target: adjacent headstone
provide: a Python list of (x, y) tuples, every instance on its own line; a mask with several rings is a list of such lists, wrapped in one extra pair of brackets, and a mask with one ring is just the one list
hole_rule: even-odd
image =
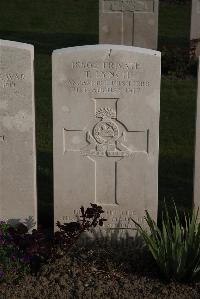
[(194, 205), (197, 210), (198, 206), (200, 209), (200, 69), (199, 67), (198, 76), (198, 84), (197, 99), (196, 125), (196, 137), (195, 156), (195, 162), (194, 181)]
[(26, 222), (29, 227), (33, 226), (36, 221), (36, 161), (35, 138), (35, 121), (34, 98), (34, 75), (33, 70), (34, 54), (34, 50), (33, 46), (26, 44), (4, 40), (0, 40), (0, 218), (14, 223), (20, 221)]
[(156, 51), (125, 46), (100, 45), (98, 46), (86, 46), (57, 50), (53, 52), (53, 96), (54, 150), (54, 189), (55, 221), (67, 222), (75, 219), (79, 215), (81, 206), (89, 207), (91, 202), (102, 206), (105, 212), (104, 217), (108, 219), (104, 227), (110, 229), (119, 227), (122, 233), (130, 231), (135, 226), (129, 217), (139, 221), (143, 219), (146, 208), (155, 220), (157, 216), (158, 193), (159, 112), (160, 82), (160, 52)]
[(158, 12), (159, 0), (99, 0), (99, 43), (104, 44), (118, 44), (127, 45), (145, 48), (157, 49), (158, 25)]
[(191, 28), (190, 32), (191, 50), (194, 55), (195, 54), (196, 57), (200, 56), (200, 0), (192, 0), (192, 4), (191, 19)]

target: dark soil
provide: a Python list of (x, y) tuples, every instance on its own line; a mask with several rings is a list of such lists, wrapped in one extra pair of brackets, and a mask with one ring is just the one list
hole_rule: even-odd
[(173, 282), (167, 282), (162, 278), (155, 264), (148, 253), (145, 249), (137, 248), (131, 250), (117, 248), (113, 249), (96, 247), (90, 245), (86, 247), (76, 246), (64, 257), (48, 265), (43, 266), (40, 272), (35, 276), (26, 276), (24, 279), (17, 283), (2, 284), (0, 288), (0, 299), (27, 298), (35, 299), (68, 298), (135, 298), (145, 298), (149, 299), (154, 298), (179, 298), (181, 299), (200, 298), (200, 282), (184, 284)]

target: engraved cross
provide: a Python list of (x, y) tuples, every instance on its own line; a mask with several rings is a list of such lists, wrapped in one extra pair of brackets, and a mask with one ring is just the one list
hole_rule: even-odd
[[(117, 118), (117, 103), (118, 99), (102, 98), (94, 100), (95, 110), (94, 117), (88, 128), (85, 130), (72, 130), (64, 129), (64, 136), (65, 152), (77, 152), (91, 160), (94, 164), (95, 172), (95, 189), (94, 200), (96, 204), (115, 205), (120, 204), (117, 195), (118, 173), (118, 162), (124, 158), (132, 159), (136, 153), (148, 153), (149, 135), (149, 130), (134, 131), (130, 130), (122, 123)], [(80, 146), (80, 139), (85, 140), (86, 146)]]
[[(122, 44), (126, 43), (126, 44), (128, 44), (133, 45), (134, 39), (134, 19), (135, 13), (149, 13), (154, 11), (154, 0), (104, 0), (104, 12), (111, 13), (121, 13), (121, 19), (122, 25), (121, 23), (122, 33)], [(132, 36), (132, 42), (127, 43), (126, 40), (126, 38), (129, 42)], [(131, 35), (129, 39), (127, 35), (129, 31)]]

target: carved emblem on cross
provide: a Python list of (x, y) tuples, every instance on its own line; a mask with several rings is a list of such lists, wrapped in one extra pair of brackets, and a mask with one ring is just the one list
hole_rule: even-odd
[[(78, 129), (70, 130), (64, 127), (64, 131), (65, 141), (64, 139), (65, 148), (64, 152), (77, 152), (84, 157), (88, 158), (94, 162), (95, 170), (95, 187), (94, 202), (98, 204), (106, 204), (115, 205), (119, 204), (116, 191), (117, 185), (117, 165), (120, 160), (124, 158), (133, 158), (135, 153), (138, 152), (148, 153), (148, 144), (149, 132), (148, 130), (134, 131), (130, 130), (121, 122), (117, 118), (117, 103), (118, 99), (95, 99), (94, 102), (95, 106), (95, 110), (92, 122), (89, 122), (89, 126), (82, 130), (76, 130)], [(144, 145), (141, 150), (137, 148), (137, 145), (131, 144), (127, 144), (128, 139), (134, 140), (135, 135), (142, 137)], [(82, 146), (82, 140), (80, 143), (77, 141), (85, 139), (86, 145)], [(106, 192), (102, 192), (102, 186), (106, 190)], [(106, 193), (106, 199), (104, 197)]]
[(127, 131), (125, 127), (117, 121), (117, 113), (112, 108), (108, 107), (100, 107), (96, 112), (95, 116), (97, 120), (97, 122), (92, 129), (86, 132), (86, 140), (88, 144), (83, 148), (81, 150), (81, 154), (86, 156), (117, 157), (121, 157), (130, 156), (132, 153), (132, 151), (122, 143), (125, 141), (125, 135), (126, 135), (125, 131)]

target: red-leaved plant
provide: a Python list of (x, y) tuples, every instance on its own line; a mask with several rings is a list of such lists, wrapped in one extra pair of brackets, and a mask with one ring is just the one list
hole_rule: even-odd
[(91, 207), (85, 210), (83, 206), (80, 208), (81, 212), (80, 218), (77, 222), (73, 222), (61, 224), (58, 220), (57, 225), (59, 229), (59, 231), (55, 232), (54, 238), (55, 244), (58, 244), (60, 249), (68, 250), (80, 237), (83, 232), (88, 231), (97, 226), (97, 225), (102, 226), (103, 226), (104, 221), (107, 219), (101, 218), (101, 214), (105, 213), (104, 212), (101, 206), (99, 206), (95, 204), (91, 204)]
[(101, 206), (95, 204), (91, 204), (91, 207), (85, 210), (83, 206), (80, 208), (81, 212), (80, 218), (75, 222), (66, 223), (62, 224), (58, 221), (57, 223), (58, 231), (54, 233), (53, 238), (49, 238), (42, 230), (41, 228), (35, 229), (29, 234), (28, 229), (23, 223), (19, 223), (15, 228), (4, 222), (0, 222), (0, 281), (6, 281), (10, 277), (18, 277), (29, 272), (36, 273), (39, 269), (42, 263), (53, 260), (61, 256), (60, 252), (66, 252), (79, 238), (83, 232), (88, 231), (98, 225), (102, 226), (105, 219), (100, 217), (102, 213), (104, 213)]

